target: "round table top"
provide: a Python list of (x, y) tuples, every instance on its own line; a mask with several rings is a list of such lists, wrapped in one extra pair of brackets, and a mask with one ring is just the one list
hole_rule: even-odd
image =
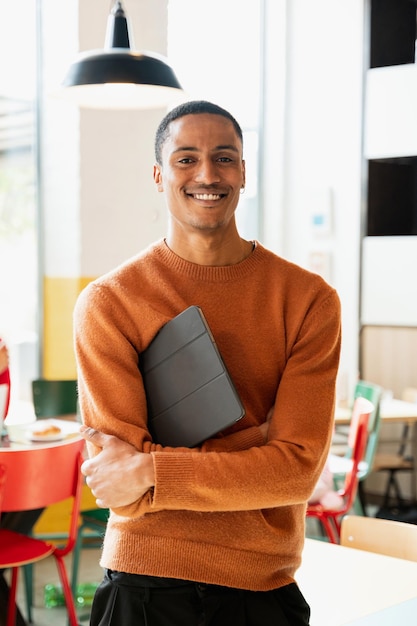
[[(74, 437), (80, 437), (79, 432), (80, 423), (72, 417), (68, 419), (51, 418), (34, 420), (30, 422), (18, 423), (5, 423), (5, 429), (0, 444), (0, 451), (11, 451), (32, 449), (47, 448), (62, 445), (74, 439)], [(60, 433), (52, 433), (44, 436), (34, 434), (47, 428), (50, 426), (56, 426), (60, 429)]]

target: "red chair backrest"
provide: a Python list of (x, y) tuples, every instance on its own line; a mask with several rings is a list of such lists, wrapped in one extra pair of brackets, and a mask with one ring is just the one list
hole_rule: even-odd
[(365, 455), (368, 436), (368, 423), (374, 407), (372, 403), (364, 398), (360, 397), (355, 399), (349, 435), (352, 447), (352, 464), (349, 470), (346, 474), (343, 489), (338, 492), (345, 498), (345, 509), (348, 510), (352, 507), (355, 499), (358, 485), (358, 474), (359, 466)]
[(42, 446), (19, 450), (6, 449), (0, 450), (0, 482), (3, 510), (14, 511), (45, 507), (72, 497), (72, 506), (68, 526), (67, 540), (63, 547), (55, 547), (54, 554), (61, 559), (72, 551), (77, 539), (83, 480), (81, 472), (85, 442), (82, 438), (77, 438), (52, 446)]

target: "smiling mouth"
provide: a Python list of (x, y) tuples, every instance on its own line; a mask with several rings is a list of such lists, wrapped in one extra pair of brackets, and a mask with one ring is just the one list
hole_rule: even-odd
[(222, 199), (226, 194), (203, 193), (202, 193), (198, 193), (194, 194), (188, 194), (195, 199), (205, 201), (214, 201)]

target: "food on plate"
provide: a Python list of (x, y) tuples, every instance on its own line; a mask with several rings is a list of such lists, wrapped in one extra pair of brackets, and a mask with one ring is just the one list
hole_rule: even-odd
[(42, 428), (43, 427), (36, 428), (32, 430), (32, 435), (36, 436), (37, 437), (49, 437), (61, 435), (62, 431), (61, 428), (53, 424), (51, 425), (47, 425)]

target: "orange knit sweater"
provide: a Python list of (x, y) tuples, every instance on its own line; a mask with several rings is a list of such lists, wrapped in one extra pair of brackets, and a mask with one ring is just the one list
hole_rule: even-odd
[[(80, 402), (84, 423), (97, 429), (115, 435), (154, 455), (156, 487), (131, 505), (112, 511), (105, 538), (101, 566), (125, 572), (184, 579), (254, 590), (267, 590), (293, 582), (301, 558), (304, 536), (305, 506), (323, 467), (331, 437), (336, 373), (340, 347), (340, 308), (337, 293), (318, 276), (280, 258), (258, 243), (249, 257), (239, 264), (221, 267), (201, 266), (182, 260), (161, 241), (89, 285), (79, 297), (75, 311), (75, 340), (78, 368)], [(138, 363), (141, 354), (164, 323), (193, 303), (202, 308), (245, 407), (246, 416), (229, 429), (196, 449), (164, 448), (152, 443), (147, 428), (146, 403)], [(275, 404), (267, 445), (258, 427)]]

